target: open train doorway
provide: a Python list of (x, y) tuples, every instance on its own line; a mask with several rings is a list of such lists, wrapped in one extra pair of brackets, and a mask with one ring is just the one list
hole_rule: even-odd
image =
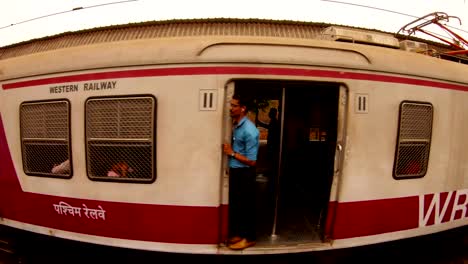
[(318, 242), (322, 241), (324, 225), (334, 171), (335, 152), (337, 139), (338, 115), (340, 85), (335, 83), (291, 81), (239, 80), (234, 83), (234, 91), (251, 102), (248, 116), (256, 125), (260, 133), (260, 146), (257, 160), (256, 179), (256, 208), (257, 246), (289, 245)]

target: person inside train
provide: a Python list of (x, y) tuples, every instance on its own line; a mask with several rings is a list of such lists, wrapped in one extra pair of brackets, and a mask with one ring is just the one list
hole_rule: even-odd
[(265, 123), (259, 120), (257, 115), (255, 121), (256, 125), (267, 129), (268, 130), (267, 139), (267, 159), (269, 162), (269, 168), (267, 174), (269, 176), (274, 176), (274, 171), (277, 166), (278, 160), (279, 143), (280, 135), (279, 136), (280, 130), (280, 126), (279, 121), (277, 117), (279, 111), (275, 108), (270, 108), (268, 115), (270, 119), (270, 123)]
[(111, 169), (108, 171), (107, 176), (110, 177), (127, 177), (129, 172), (130, 173), (134, 171), (133, 170), (125, 161), (120, 161), (112, 165)]
[(245, 99), (236, 93), (231, 100), (230, 109), (230, 115), (233, 121), (232, 142), (223, 144), (223, 151), (229, 158), (229, 231), (228, 248), (235, 250), (240, 250), (255, 245), (256, 235), (256, 229), (255, 224), (256, 220), (255, 201), (255, 185), (256, 163), (259, 146), (259, 132), (256, 126), (247, 118), (247, 103)]
[(63, 162), (59, 164), (54, 164), (54, 165), (51, 171), (54, 174), (69, 174), (70, 172), (70, 160), (68, 159)]

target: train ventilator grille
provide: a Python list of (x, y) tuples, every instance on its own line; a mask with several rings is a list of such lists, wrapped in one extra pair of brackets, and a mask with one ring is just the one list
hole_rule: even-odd
[(154, 97), (147, 96), (141, 96), (137, 97), (117, 97), (93, 98), (86, 101), (86, 128), (87, 168), (88, 176), (94, 180), (109, 180), (143, 182), (152, 182), (155, 178), (155, 153), (154, 142), (156, 101)]
[(24, 171), (27, 175), (36, 176), (41, 176), (62, 177), (66, 178), (71, 177), (72, 173), (70, 161), (70, 125), (69, 114), (70, 106), (68, 101), (62, 100), (60, 101), (26, 102), (21, 105), (20, 110), (20, 118), (23, 164)]
[(399, 129), (397, 150), (394, 169), (394, 177), (398, 178), (413, 177), (421, 177), (426, 174), (428, 165), (432, 132), (433, 112), (433, 108), (431, 104), (427, 103), (403, 102), (400, 106), (400, 120)]

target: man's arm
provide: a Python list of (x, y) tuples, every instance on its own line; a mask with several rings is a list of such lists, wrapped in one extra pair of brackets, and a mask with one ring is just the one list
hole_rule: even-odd
[(241, 162), (247, 165), (251, 166), (255, 166), (257, 158), (259, 145), (259, 134), (257, 129), (255, 129), (255, 133), (253, 132), (249, 133), (248, 137), (247, 137), (245, 142), (246, 156), (242, 156), (241, 159), (237, 159)]
[(235, 153), (233, 157), (242, 163), (247, 165), (251, 167), (256, 166), (256, 160), (250, 160), (246, 157), (238, 153)]
[(249, 166), (255, 166), (256, 164), (256, 160), (251, 160), (244, 156), (238, 153), (233, 151), (231, 144), (226, 143), (224, 144), (223, 145), (223, 152), (227, 155), (238, 160), (240, 162)]

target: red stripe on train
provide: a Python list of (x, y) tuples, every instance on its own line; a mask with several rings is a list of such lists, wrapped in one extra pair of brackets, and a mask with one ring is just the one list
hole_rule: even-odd
[(222, 66), (218, 67), (187, 67), (148, 69), (131, 70), (91, 73), (38, 79), (27, 81), (16, 82), (3, 84), (3, 89), (9, 89), (60, 83), (76, 82), (96, 80), (142, 77), (165, 76), (190, 75), (208, 75), (231, 74), (260, 75), (302, 76), (311, 77), (321, 77), (375, 81), (382, 82), (399, 83), (424, 86), (464, 91), (468, 91), (468, 86), (427, 80), (378, 74), (361, 73), (342, 71), (301, 69), (293, 68), (252, 67), (239, 67)]

